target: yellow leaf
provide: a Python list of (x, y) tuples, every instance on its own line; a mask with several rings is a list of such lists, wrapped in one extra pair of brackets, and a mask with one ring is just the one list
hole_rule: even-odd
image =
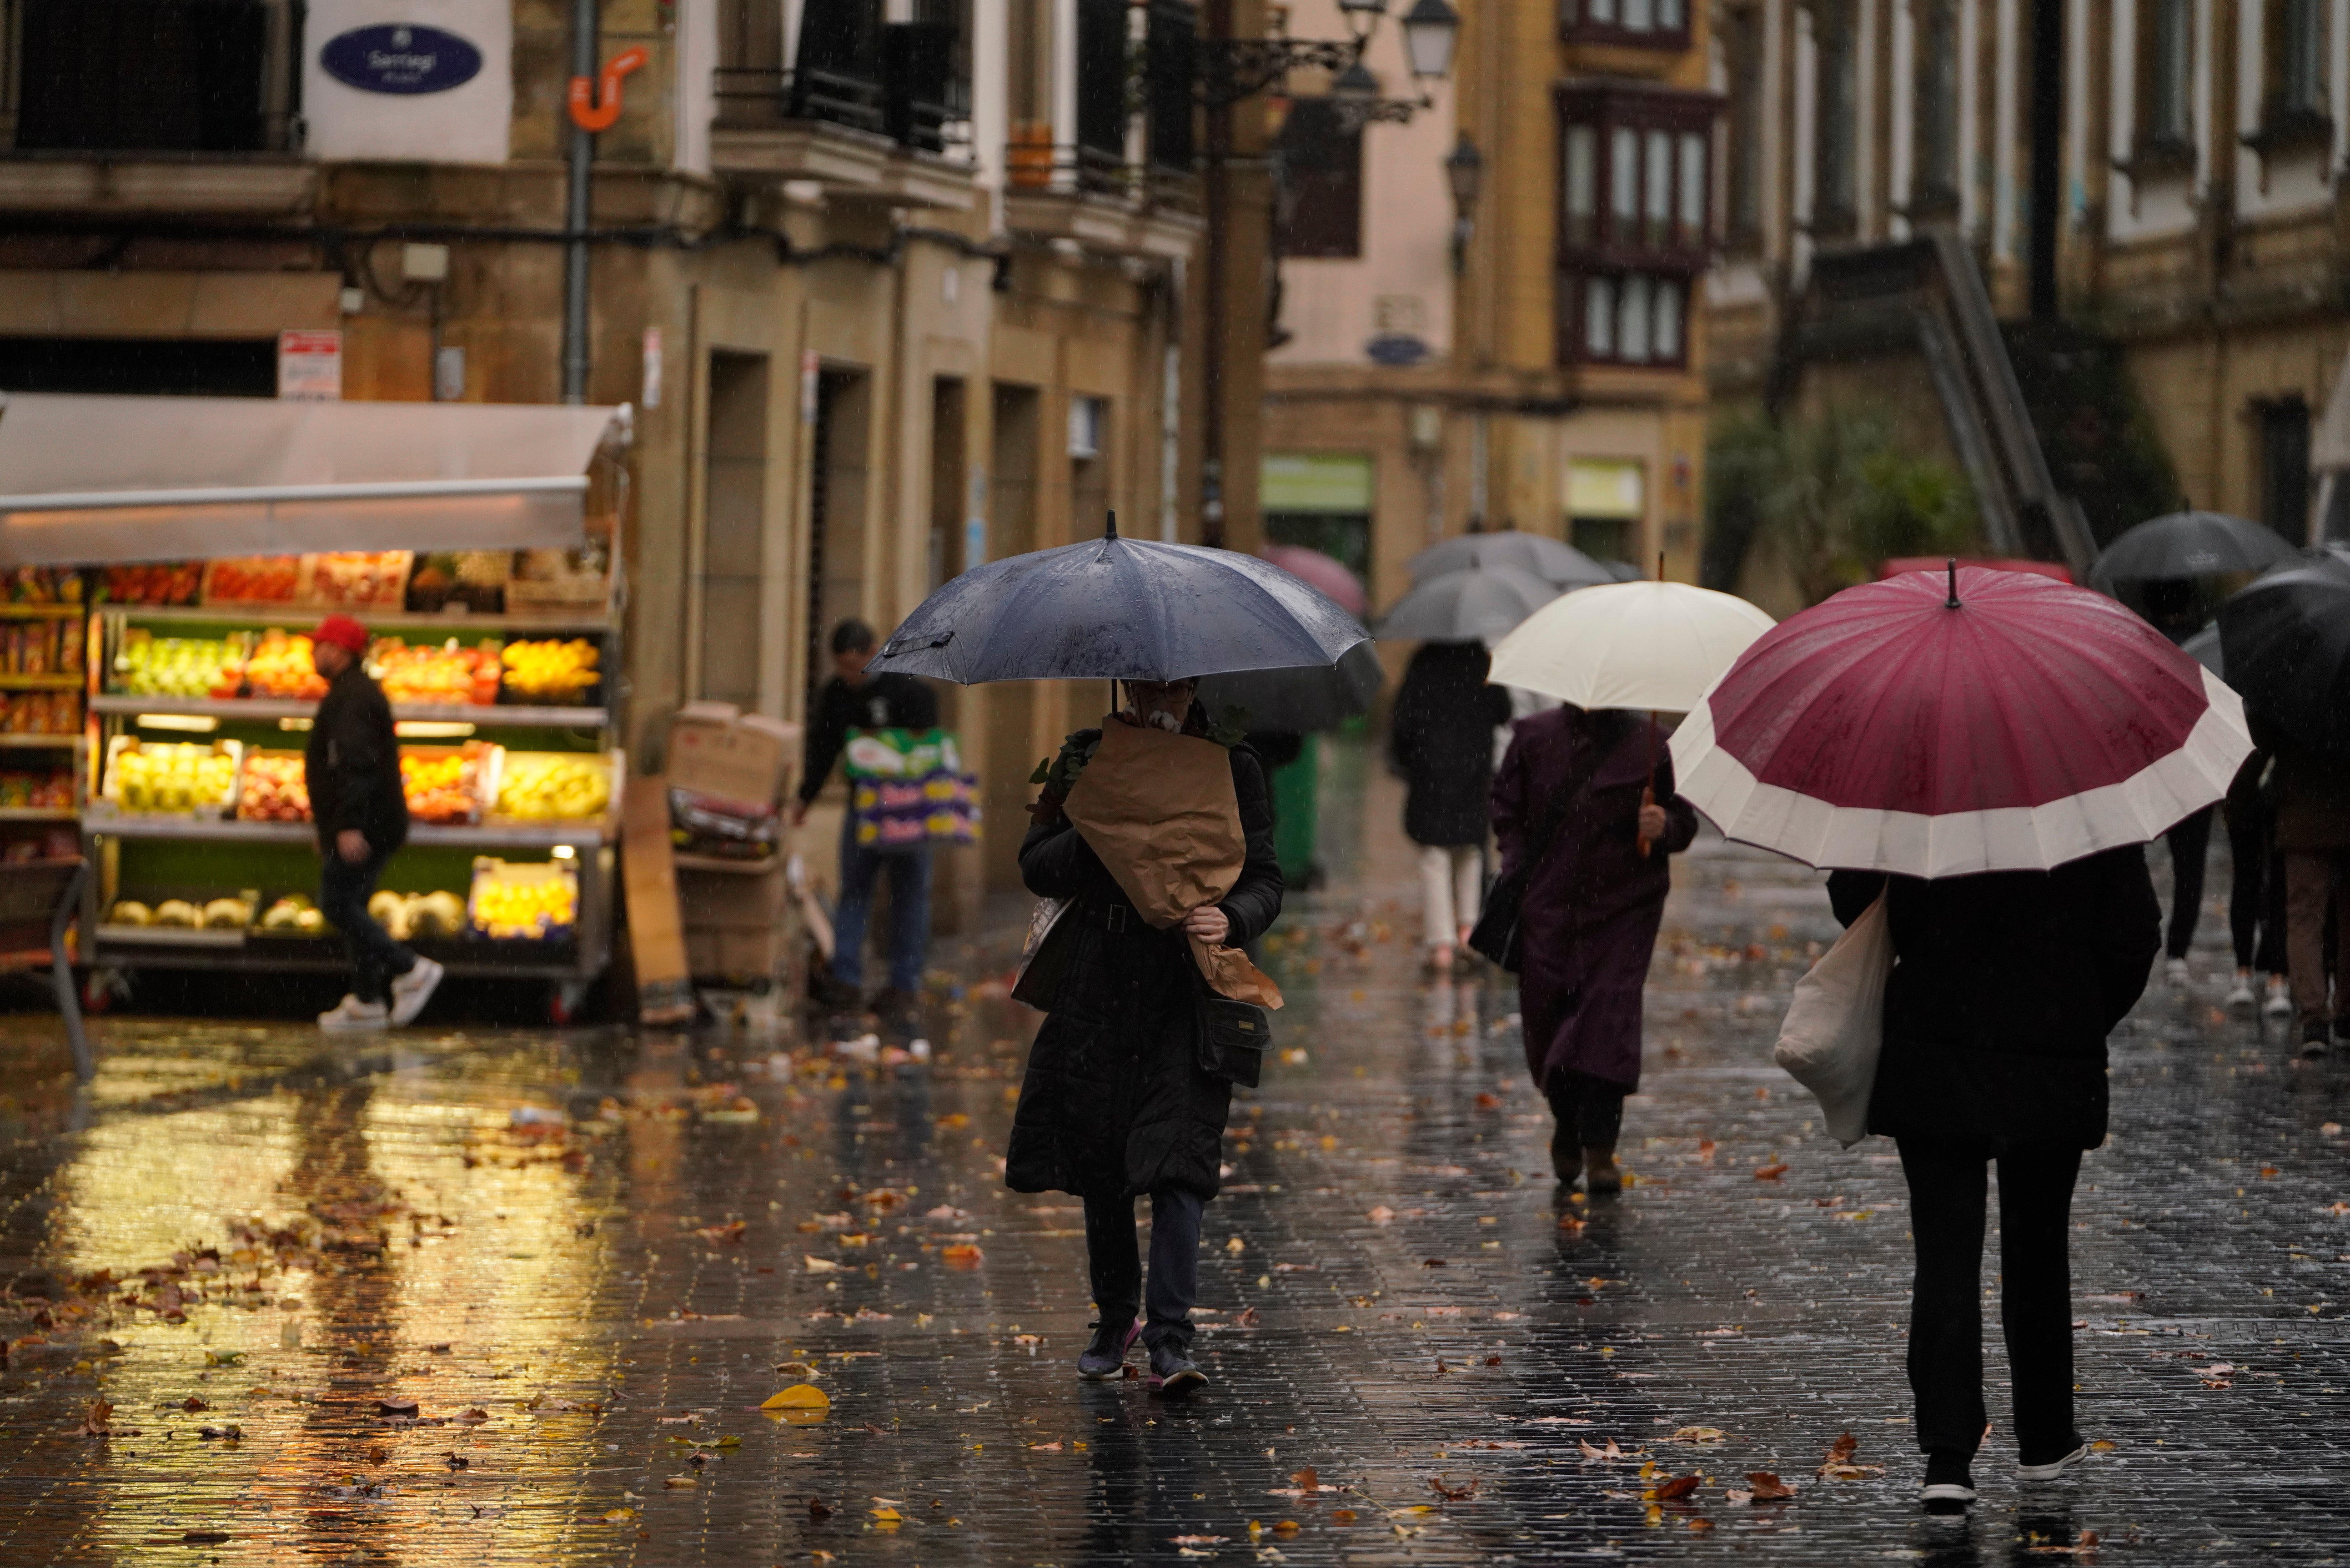
[(828, 1410), (831, 1401), (823, 1391), (808, 1384), (797, 1384), (779, 1391), (762, 1403), (761, 1409), (786, 1410), (791, 1409)]
[(884, 1506), (869, 1511), (871, 1516), (877, 1522), (888, 1524), (901, 1522), (902, 1516), (893, 1508)]
[(694, 1488), (698, 1486), (698, 1478), (691, 1475), (681, 1474), (665, 1478), (663, 1483), (665, 1489), (679, 1490)]
[(637, 1511), (624, 1507), (609, 1511), (602, 1516), (603, 1521), (610, 1523), (619, 1523), (637, 1517)]

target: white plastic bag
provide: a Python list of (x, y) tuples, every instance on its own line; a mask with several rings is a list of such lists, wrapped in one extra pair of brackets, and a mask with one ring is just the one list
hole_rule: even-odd
[(1895, 956), (1883, 893), (1798, 981), (1773, 1052), (1775, 1062), (1814, 1094), (1821, 1106), (1827, 1132), (1848, 1148), (1866, 1136), (1866, 1116), (1882, 1044), (1884, 995)]

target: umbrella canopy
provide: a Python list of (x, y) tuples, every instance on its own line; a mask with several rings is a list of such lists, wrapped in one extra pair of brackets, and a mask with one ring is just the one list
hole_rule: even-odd
[(1367, 616), (1368, 601), (1363, 580), (1338, 560), (1322, 552), (1302, 546), (1275, 544), (1265, 545), (1258, 553), (1263, 558), (1306, 582), (1358, 619)]
[(1449, 574), (1480, 566), (1513, 567), (1559, 587), (1586, 587), (1617, 580), (1607, 566), (1558, 540), (1513, 530), (1491, 533), (1474, 533), (1450, 537), (1411, 557), (1406, 566), (1416, 583), (1424, 583)]
[(2216, 620), (2180, 644), (2182, 649), (2205, 668), (2222, 680), (2226, 680), (2226, 670), (2219, 626)]
[(887, 641), (868, 668), (968, 683), (1016, 680), (1128, 680), (1162, 681), (1232, 671), (1329, 665), (1367, 636), (1357, 619), (1297, 577), (1253, 556), (1207, 547), (1121, 538), (1112, 519), (1104, 538), (993, 561), (962, 573), (930, 594)]
[(2106, 591), (2118, 581), (2186, 577), (2262, 570), (2295, 554), (2293, 544), (2263, 524), (2230, 515), (2192, 509), (2159, 516), (2127, 529), (2095, 559), (2089, 575), (2092, 586)]
[(1240, 713), (1249, 731), (1300, 733), (1326, 729), (1369, 710), (1383, 683), (1384, 671), (1374, 643), (1367, 639), (1348, 650), (1334, 666), (1219, 674), (1201, 680), (1196, 700), (1220, 721), (1228, 713)]
[(1671, 741), (1679, 790), (1730, 836), (1820, 866), (1944, 877), (1992, 870), (2044, 869), (2116, 846), (2145, 842), (2221, 796), (2251, 745), (2239, 701), (2227, 686), (2115, 600), (2032, 575), (1972, 569), (1911, 575), (1848, 589), (1782, 624), (1753, 644), (1690, 714)]
[(1557, 587), (1515, 566), (1481, 565), (1422, 580), (1380, 619), (1378, 634), (1383, 639), (1496, 642), (1534, 611), (1558, 596)]
[(2350, 756), (2350, 556), (2329, 549), (2312, 549), (2245, 587), (2221, 607), (2219, 625), (2223, 655), (2234, 686), (2253, 710), (2309, 748)]
[(1495, 648), (1491, 679), (1497, 683), (1534, 691), (1586, 709), (1623, 708), (1687, 712), (1739, 655), (1775, 624), (1770, 616), (1742, 598), (1685, 584), (1641, 580), (1582, 589), (1556, 600), (1524, 621)]

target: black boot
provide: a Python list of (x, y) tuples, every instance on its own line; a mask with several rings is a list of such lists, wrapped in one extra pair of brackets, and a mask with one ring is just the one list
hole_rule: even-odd
[(1555, 1124), (1550, 1141), (1550, 1156), (1555, 1179), (1562, 1185), (1571, 1186), (1582, 1174), (1583, 1162), (1575, 1130), (1563, 1123)]
[(1584, 1164), (1586, 1171), (1586, 1190), (1590, 1196), (1611, 1196), (1620, 1193), (1623, 1186), (1623, 1172), (1616, 1162), (1612, 1149), (1586, 1148), (1582, 1151)]

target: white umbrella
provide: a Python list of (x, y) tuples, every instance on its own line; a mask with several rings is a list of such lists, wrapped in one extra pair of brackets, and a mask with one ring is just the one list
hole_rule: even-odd
[(1584, 588), (1565, 596), (1530, 616), (1494, 648), (1491, 680), (1544, 693), (1586, 710), (1629, 709), (1685, 713), (1746, 649), (1776, 623), (1765, 612), (1734, 596), (1678, 583), (1643, 580)]

